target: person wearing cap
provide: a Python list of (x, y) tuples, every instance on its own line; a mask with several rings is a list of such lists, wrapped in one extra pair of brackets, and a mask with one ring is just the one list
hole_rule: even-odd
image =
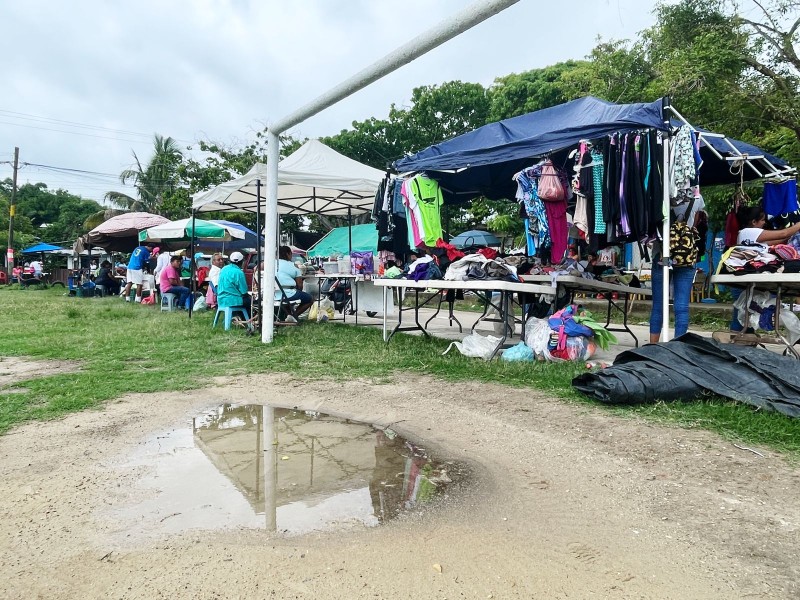
[(241, 252), (236, 251), (230, 254), (230, 264), (222, 268), (219, 275), (217, 290), (217, 306), (220, 308), (238, 306), (249, 306), (249, 299), (247, 282), (244, 273), (241, 268), (244, 257)]
[(143, 277), (143, 268), (150, 259), (151, 251), (154, 247), (154, 243), (148, 242), (137, 247), (132, 254), (127, 267), (127, 273), (126, 277), (127, 281), (125, 288), (122, 294), (126, 301), (130, 301), (129, 293), (132, 285), (136, 284), (136, 292), (135, 301), (140, 304), (142, 299)]
[(190, 291), (181, 281), (180, 273), (182, 258), (181, 256), (172, 256), (168, 265), (161, 271), (159, 279), (161, 294), (170, 293), (178, 296), (177, 306), (180, 308), (188, 308), (188, 300), (190, 296)]

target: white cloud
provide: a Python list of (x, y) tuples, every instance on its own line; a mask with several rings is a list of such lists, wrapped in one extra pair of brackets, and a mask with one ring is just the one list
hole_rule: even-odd
[[(226, 142), (248, 139), (266, 123), (282, 118), (466, 5), (463, 0), (194, 0), (124, 2), (28, 0), (4, 5), (4, 31), (0, 47), (6, 59), (0, 110), (47, 117), (47, 121), (31, 121), (0, 111), (0, 161), (9, 160), (14, 146), (19, 146), (22, 161), (115, 174), (132, 164), (131, 149), (146, 159), (154, 131), (189, 143), (204, 137)], [(490, 85), (495, 77), (586, 56), (597, 38), (630, 38), (653, 21), (651, 4), (632, 0), (576, 0), (569, 4), (523, 1), (293, 129), (300, 136), (329, 135), (371, 116), (385, 117), (391, 103), (407, 104), (412, 87), (458, 79)], [(106, 190), (120, 187), (111, 179), (69, 177), (28, 168), (20, 172), (20, 183), (42, 181), (98, 200)], [(75, 122), (106, 129), (74, 128), (52, 120)], [(0, 179), (10, 176), (10, 166), (0, 164)], [(107, 129), (135, 132), (144, 135), (120, 134)]]

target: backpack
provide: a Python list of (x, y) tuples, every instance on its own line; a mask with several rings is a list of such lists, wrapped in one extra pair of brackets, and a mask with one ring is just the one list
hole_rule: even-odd
[[(700, 236), (696, 228), (688, 226), (685, 220), (680, 220), (675, 217), (673, 212), (673, 222), (670, 228), (670, 256), (671, 262), (673, 267), (685, 267), (694, 266), (698, 259), (700, 254), (698, 244), (700, 240)], [(684, 214), (684, 219), (688, 218), (691, 212), (694, 199), (692, 199)]]
[(551, 160), (546, 160), (542, 167), (538, 185), (537, 193), (540, 199), (544, 201), (553, 202), (564, 201), (567, 197), (565, 189), (560, 176)]

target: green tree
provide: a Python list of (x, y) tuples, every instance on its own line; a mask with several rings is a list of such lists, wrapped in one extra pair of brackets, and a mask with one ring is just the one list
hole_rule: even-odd
[(110, 191), (105, 194), (105, 199), (114, 205), (126, 210), (150, 212), (156, 214), (162, 214), (164, 201), (170, 198), (178, 190), (180, 183), (178, 172), (183, 159), (183, 155), (174, 139), (156, 134), (154, 138), (154, 154), (147, 163), (143, 164), (134, 151), (135, 167), (124, 171), (120, 174), (120, 181), (124, 184), (132, 183), (138, 192), (136, 198), (120, 192)]
[(546, 67), (532, 70), (519, 74), (512, 74), (496, 78), (490, 90), (491, 106), (488, 115), (488, 122), (493, 122), (561, 104), (565, 102), (588, 94), (588, 89), (578, 90), (569, 74), (575, 70), (585, 71), (589, 64), (585, 61), (576, 61), (570, 60)]
[(402, 108), (392, 103), (387, 120), (372, 118), (359, 122), (353, 122), (352, 129), (343, 131), (322, 141), (346, 156), (380, 169), (384, 169), (407, 153), (413, 153), (431, 145), (470, 131), (486, 123), (489, 113), (490, 101), (488, 91), (480, 84), (450, 80), (440, 85), (423, 86), (412, 89), (411, 106)]

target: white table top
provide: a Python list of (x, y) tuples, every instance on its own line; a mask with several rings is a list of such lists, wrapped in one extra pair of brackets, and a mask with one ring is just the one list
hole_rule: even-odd
[[(626, 286), (621, 284), (606, 282), (596, 279), (591, 279), (575, 276), (562, 275), (557, 278), (557, 284), (562, 285), (568, 288), (578, 288), (602, 292), (611, 292), (637, 294), (647, 296), (652, 295), (652, 290), (648, 288)], [(540, 275), (521, 275), (520, 278), (527, 282), (544, 283), (550, 284), (551, 280), (551, 275), (544, 274)]]
[(470, 280), (462, 281), (440, 280), (423, 280), (417, 281), (406, 279), (397, 279), (383, 278), (371, 280), (377, 286), (400, 288), (437, 289), (449, 289), (473, 291), (507, 291), (554, 295), (553, 287), (531, 283), (496, 280)]
[(776, 291), (779, 285), (783, 291), (791, 291), (800, 292), (800, 273), (760, 273), (756, 274), (739, 275), (727, 274), (713, 275), (710, 282), (715, 285), (723, 285), (735, 287), (746, 287), (754, 283), (756, 288), (769, 291)]

